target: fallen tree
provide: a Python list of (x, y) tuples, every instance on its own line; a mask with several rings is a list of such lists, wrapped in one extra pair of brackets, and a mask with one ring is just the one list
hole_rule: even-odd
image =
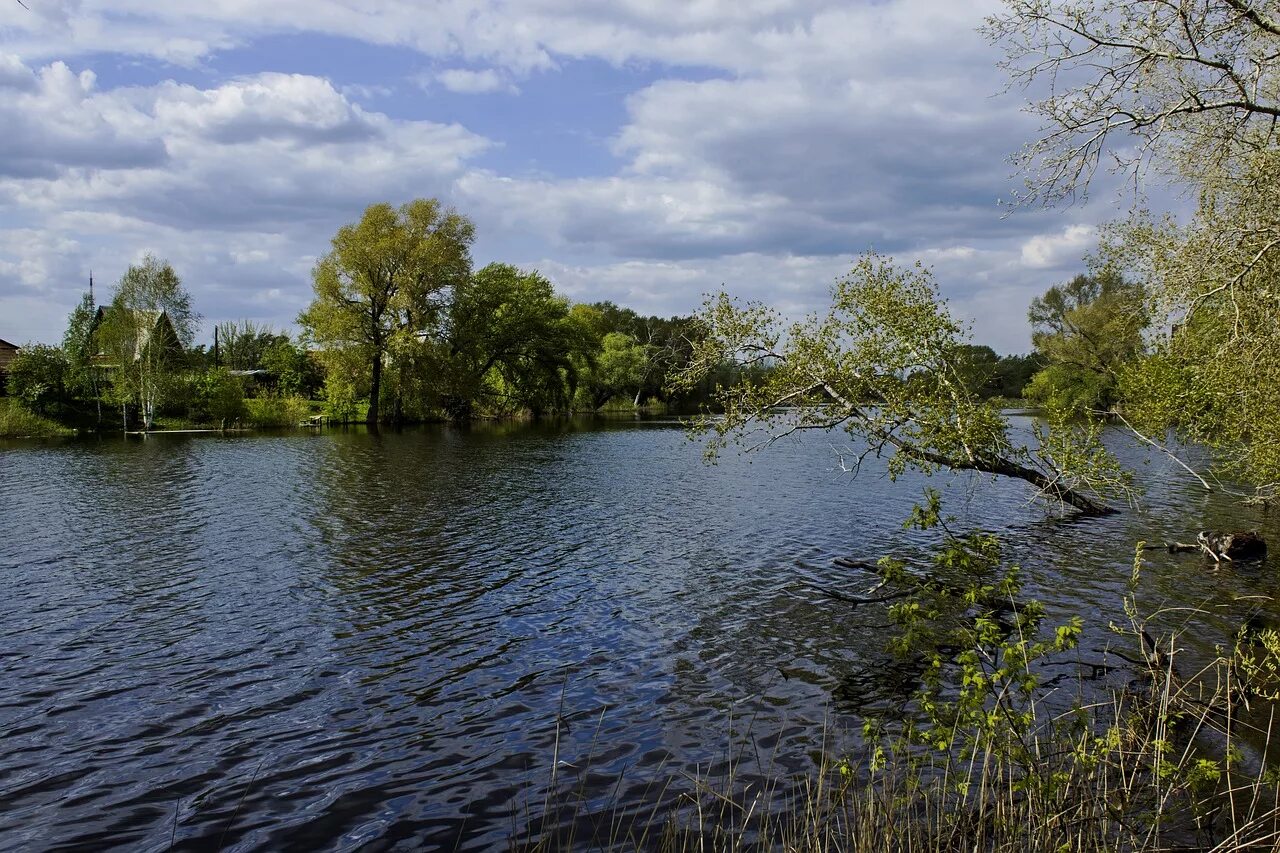
[(961, 348), (969, 343), (968, 330), (949, 314), (929, 271), (919, 264), (901, 269), (890, 259), (868, 253), (832, 288), (829, 312), (789, 324), (780, 313), (759, 303), (742, 304), (723, 294), (709, 300), (698, 318), (703, 328), (688, 367), (676, 381), (689, 387), (729, 362), (738, 368), (745, 381), (720, 389), (715, 399), (723, 414), (696, 419), (692, 431), (708, 437), (707, 454), (712, 459), (731, 444), (752, 453), (799, 432), (843, 430), (862, 445), (839, 459), (842, 469), (856, 473), (866, 456), (887, 457), (891, 477), (911, 469), (930, 474), (940, 470), (967, 471), (1020, 480), (1034, 488), (1035, 494), (1089, 516), (1115, 512), (1110, 502), (1132, 494), (1131, 479), (1099, 442), (1098, 425), (1052, 418), (1036, 428), (1034, 446), (1014, 441), (1005, 417), (994, 403), (978, 398), (965, 371)]

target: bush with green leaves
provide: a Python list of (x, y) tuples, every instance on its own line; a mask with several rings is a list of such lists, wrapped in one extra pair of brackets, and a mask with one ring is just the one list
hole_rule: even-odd
[(241, 380), (224, 369), (215, 369), (196, 375), (192, 383), (190, 406), (190, 418), (197, 423), (214, 423), (225, 429), (229, 425), (243, 418), (247, 413), (243, 386)]
[(60, 415), (69, 401), (66, 383), (69, 366), (66, 356), (59, 347), (34, 344), (23, 347), (8, 368), (7, 391), (33, 413), (47, 417)]

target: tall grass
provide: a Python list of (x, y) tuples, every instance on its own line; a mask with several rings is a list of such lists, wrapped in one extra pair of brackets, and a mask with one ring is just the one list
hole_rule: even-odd
[[(679, 851), (774, 849), (805, 851), (1044, 851), (1280, 850), (1280, 778), (1270, 740), (1280, 688), (1280, 633), (1270, 630), (1244, 632), (1223, 646), (1210, 662), (1192, 666), (1180, 649), (1177, 629), (1157, 638), (1134, 604), (1142, 567), (1140, 545), (1125, 609), (1130, 624), (1118, 629), (1134, 652), (1126, 684), (1093, 687), (1088, 673), (1076, 679), (1073, 695), (1036, 676), (1036, 666), (1072, 652), (1071, 630), (1058, 629), (1045, 640), (1037, 624), (1014, 613), (1012, 632), (969, 631), (970, 644), (947, 648), (950, 672), (924, 684), (907, 715), (888, 724), (869, 720), (859, 755), (824, 757), (812, 772), (794, 777), (761, 772), (758, 757), (749, 777), (731, 763), (727, 772), (676, 778), (656, 792), (650, 821), (616, 806), (614, 815), (586, 814), (584, 791), (558, 788), (555, 777), (539, 823), (528, 820), (511, 847), (539, 851), (592, 848)], [(950, 620), (944, 609), (934, 609), (928, 618)], [(943, 633), (949, 643), (959, 635), (949, 627)]]
[(16, 399), (9, 397), (0, 397), (0, 438), (27, 437), (46, 437), (70, 435), (73, 431), (53, 421), (30, 412)]
[(312, 407), (310, 401), (300, 397), (275, 397), (246, 398), (245, 403), (247, 421), (251, 426), (261, 428), (285, 428), (296, 427), (312, 415)]

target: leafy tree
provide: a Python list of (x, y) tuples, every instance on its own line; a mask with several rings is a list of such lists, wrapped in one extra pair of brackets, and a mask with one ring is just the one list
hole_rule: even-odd
[(1034, 374), (1046, 366), (1045, 358), (1037, 352), (1029, 355), (1013, 355), (1001, 357), (996, 367), (994, 381), (999, 396), (1010, 399), (1024, 398), (1026, 388)]
[(102, 383), (101, 370), (96, 361), (99, 350), (93, 334), (95, 326), (96, 306), (91, 292), (84, 295), (69, 317), (62, 348), (67, 360), (66, 384), (68, 393), (72, 398), (93, 400), (96, 411), (96, 422), (100, 427), (102, 419), (101, 403), (102, 393)]
[(1200, 209), (1185, 226), (1170, 219), (1156, 220), (1141, 213), (1106, 230), (1102, 255), (1113, 266), (1136, 271), (1146, 279), (1158, 335), (1151, 356), (1135, 364), (1122, 382), (1128, 414), (1136, 424), (1150, 429), (1175, 428), (1183, 438), (1215, 447), (1226, 474), (1259, 487), (1263, 495), (1280, 495), (1280, 387), (1280, 324), (1276, 323), (1280, 296), (1280, 150), (1274, 149), (1255, 154), (1242, 174), (1222, 174), (1204, 184)]
[(36, 414), (48, 417), (61, 414), (68, 400), (67, 381), (70, 370), (67, 358), (60, 348), (46, 345), (30, 344), (21, 349), (9, 367), (7, 381), (9, 393), (20, 400), (28, 410)]
[(1001, 392), (995, 378), (1000, 358), (991, 347), (982, 345), (964, 344), (957, 347), (956, 354), (958, 371), (969, 393), (984, 399), (996, 396)]
[(235, 370), (250, 370), (262, 368), (262, 359), (269, 348), (282, 339), (287, 340), (287, 336), (276, 333), (268, 326), (259, 326), (248, 320), (219, 323), (216, 328), (218, 335), (219, 353), (218, 357), (220, 365)]
[(326, 358), (362, 362), (366, 367), (370, 398), (367, 422), (377, 424), (384, 363), (395, 343), (432, 332), (437, 324), (442, 294), (465, 283), (470, 271), (469, 248), (474, 238), (474, 226), (468, 218), (441, 206), (436, 199), (418, 199), (397, 209), (386, 203), (370, 205), (359, 222), (341, 227), (333, 239), (331, 251), (318, 261), (313, 272), (315, 299), (298, 318), (310, 339), (319, 345)]
[(240, 419), (246, 414), (243, 385), (238, 377), (232, 376), (226, 368), (215, 368), (197, 375), (194, 384), (190, 413), (191, 418), (198, 422), (217, 422), (224, 431), (228, 424)]
[(1192, 177), (1230, 165), (1280, 141), (1280, 7), (1272, 0), (1200, 0), (1194, 2), (1159, 0), (1098, 0), (1005, 0), (1005, 10), (987, 19), (985, 34), (1006, 49), (1005, 67), (1014, 83), (1029, 87), (1044, 83), (1050, 93), (1031, 108), (1042, 119), (1043, 135), (1019, 157), (1028, 177), (1028, 197), (1052, 201), (1084, 191), (1106, 153), (1113, 154), (1120, 169), (1140, 170), (1146, 164), (1166, 173)]
[(308, 352), (293, 343), (287, 335), (277, 335), (273, 341), (264, 349), (257, 363), (259, 367), (268, 371), (272, 375), (280, 393), (288, 396), (299, 395), (307, 397), (313, 397), (324, 383), (324, 377), (319, 367)]
[(946, 311), (929, 271), (919, 265), (903, 270), (881, 256), (867, 255), (833, 287), (830, 311), (789, 325), (778, 313), (760, 304), (740, 305), (723, 294), (707, 303), (700, 318), (706, 330), (681, 381), (695, 382), (727, 361), (745, 367), (768, 364), (771, 369), (716, 393), (724, 416), (701, 418), (695, 429), (711, 436), (708, 452), (713, 455), (735, 442), (757, 450), (798, 431), (843, 429), (866, 445), (864, 453), (889, 454), (891, 475), (913, 468), (929, 473), (942, 469), (969, 470), (1024, 480), (1044, 495), (1088, 514), (1107, 513), (1106, 498), (1125, 490), (1127, 483), (1113, 459), (1101, 447), (1093, 430), (1061, 426), (1041, 434), (1037, 449), (1014, 443), (1000, 410), (972, 394), (961, 372), (959, 347), (967, 343), (964, 329)]
[(588, 372), (585, 384), (593, 409), (598, 409), (614, 397), (622, 394), (640, 396), (651, 361), (649, 348), (640, 344), (631, 336), (621, 332), (609, 332), (602, 339), (592, 367)]
[(1142, 287), (1111, 271), (1104, 271), (1095, 276), (1079, 275), (1066, 284), (1052, 287), (1042, 296), (1033, 300), (1029, 311), (1033, 344), (1050, 366), (1034, 377), (1026, 392), (1029, 398), (1046, 405), (1076, 414), (1107, 409), (1115, 404), (1121, 370), (1142, 352), (1144, 345), (1142, 333), (1147, 321)]
[(144, 428), (151, 429), (157, 409), (177, 388), (176, 373), (183, 365), (185, 347), (190, 345), (199, 318), (179, 277), (167, 262), (148, 255), (141, 264), (130, 266), (117, 285), (112, 301), (95, 333), (101, 349), (113, 367), (112, 396), (121, 405), (127, 427), (127, 407), (132, 404), (139, 407)]
[(556, 408), (567, 409), (576, 389), (582, 356), (591, 350), (591, 332), (578, 316), (571, 315), (567, 301), (556, 295), (550, 281), (536, 272), (525, 273), (510, 265), (494, 263), (482, 268), (454, 291), (441, 358), (441, 371), (447, 379), (442, 404), (451, 418), (466, 419), (474, 415), (477, 405), (486, 400), (504, 409), (525, 408), (538, 412)]

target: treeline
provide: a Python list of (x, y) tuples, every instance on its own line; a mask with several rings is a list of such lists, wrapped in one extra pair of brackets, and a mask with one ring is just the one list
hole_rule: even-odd
[(557, 293), (546, 276), (498, 262), (473, 270), (469, 251), (476, 231), (469, 219), (431, 199), (420, 199), (396, 208), (388, 204), (372, 204), (358, 222), (341, 228), (313, 271), (314, 300), (299, 316), (305, 339), (325, 368), (324, 396), (333, 414), (348, 420), (361, 417), (371, 423), (557, 413), (646, 406), (695, 407), (709, 399), (717, 385), (737, 380), (730, 363), (698, 386), (673, 392), (669, 379), (686, 366), (701, 328), (695, 318), (643, 316), (608, 302), (576, 305)]
[(200, 319), (180, 278), (168, 263), (152, 257), (126, 271), (103, 306), (88, 292), (72, 313), (62, 344), (25, 346), (9, 369), (7, 392), (25, 411), (64, 426), (85, 429), (151, 429), (157, 426), (290, 426), (317, 415), (341, 422), (396, 423), (655, 408), (697, 409), (720, 387), (737, 382), (745, 371), (727, 362), (694, 384), (672, 390), (671, 378), (687, 366), (701, 327), (695, 317), (648, 317), (609, 302), (574, 304), (556, 292), (547, 277), (497, 262), (473, 271), (468, 250), (475, 230), (468, 220), (433, 200), (419, 200), (396, 209), (384, 204), (371, 205), (359, 222), (339, 230), (330, 253), (317, 262), (314, 273), (315, 298), (299, 318), (303, 333), (297, 337), (246, 321), (217, 324), (212, 345), (193, 343)]
[[(9, 369), (8, 391), (28, 412), (77, 429), (151, 429), (157, 426), (292, 426), (317, 415), (341, 422), (398, 423), (639, 409), (693, 411), (712, 405), (723, 389), (776, 369), (767, 357), (744, 366), (728, 356), (689, 375), (690, 362), (708, 332), (701, 316), (649, 317), (609, 302), (575, 304), (557, 292), (545, 275), (498, 262), (473, 270), (470, 253), (475, 228), (467, 218), (429, 198), (402, 205), (373, 204), (356, 223), (340, 228), (313, 272), (314, 299), (299, 317), (299, 337), (246, 321), (217, 324), (212, 345), (193, 343), (200, 319), (179, 276), (168, 263), (152, 257), (128, 269), (103, 306), (89, 292), (71, 314), (61, 346), (26, 346)], [(1033, 375), (1048, 363), (1043, 355), (1000, 357), (990, 347), (965, 345), (957, 353), (956, 364), (971, 392), (983, 398), (1019, 398)]]

